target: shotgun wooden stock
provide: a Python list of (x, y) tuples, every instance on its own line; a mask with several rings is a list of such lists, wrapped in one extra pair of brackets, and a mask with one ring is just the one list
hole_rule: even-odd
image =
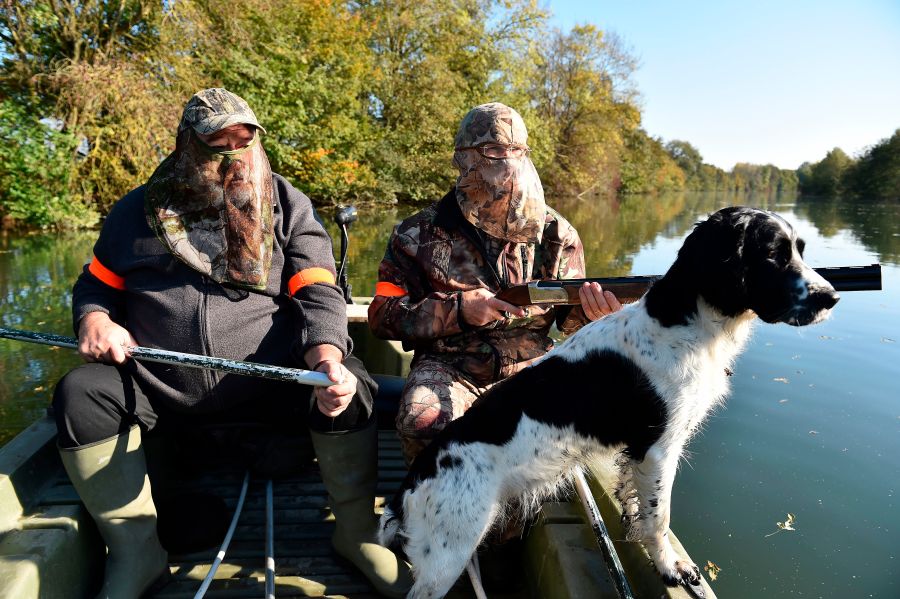
[[(638, 300), (661, 275), (637, 276), (535, 281), (501, 290), (495, 297), (516, 306), (557, 304), (570, 305), (580, 304), (578, 290), (584, 282), (598, 282), (603, 289), (613, 292), (620, 302), (626, 303)], [(838, 291), (882, 290), (881, 267), (879, 263), (866, 266), (824, 267), (813, 269), (824, 278)]]

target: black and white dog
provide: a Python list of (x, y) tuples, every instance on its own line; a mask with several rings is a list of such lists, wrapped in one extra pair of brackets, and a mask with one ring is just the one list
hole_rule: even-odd
[(536, 506), (568, 480), (574, 467), (611, 452), (620, 452), (621, 475), (618, 496), (623, 505), (630, 540), (641, 540), (667, 584), (694, 583), (700, 576), (696, 565), (676, 554), (668, 539), (671, 489), (682, 450), (712, 408), (722, 402), (728, 390), (727, 371), (748, 340), (754, 320), (802, 326), (824, 320), (839, 298), (832, 286), (802, 261), (804, 243), (787, 222), (773, 213), (741, 207), (721, 209), (695, 227), (680, 250), (673, 266), (639, 301), (582, 328), (537, 363), (492, 388), (460, 419), (452, 423), (417, 457), (403, 485), (386, 508), (380, 523), (379, 542), (388, 546), (397, 536), (413, 566), (415, 581), (408, 598), (443, 597), (454, 584), (489, 528), (504, 516), (504, 505), (517, 498), (517, 505)]

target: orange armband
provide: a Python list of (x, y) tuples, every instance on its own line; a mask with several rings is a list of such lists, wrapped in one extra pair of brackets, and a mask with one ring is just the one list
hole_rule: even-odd
[(400, 297), (408, 295), (408, 292), (404, 289), (390, 282), (380, 281), (376, 283), (375, 292), (375, 296)]
[(291, 297), (302, 288), (308, 285), (321, 282), (331, 284), (335, 284), (335, 275), (327, 269), (319, 267), (310, 267), (300, 271), (290, 278), (288, 282), (288, 290)]
[(125, 279), (107, 268), (94, 256), (88, 267), (89, 272), (106, 285), (118, 290), (125, 290)]

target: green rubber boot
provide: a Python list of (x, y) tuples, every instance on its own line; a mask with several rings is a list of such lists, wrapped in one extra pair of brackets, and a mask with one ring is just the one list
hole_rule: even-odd
[(365, 575), (380, 594), (389, 597), (404, 597), (413, 583), (408, 564), (396, 556), (392, 551), (377, 544), (376, 537), (378, 519), (374, 512), (374, 500), (377, 481), (377, 428), (374, 422), (363, 430), (340, 434), (326, 434), (310, 431), (324, 483), (330, 497), (330, 505), (336, 521), (336, 528), (331, 542), (337, 553), (350, 561)]
[(144, 453), (141, 444), (141, 431), (135, 426), (130, 432), (101, 442), (73, 449), (59, 449), (62, 462), (75, 488), (95, 522), (108, 549), (104, 583), (98, 599), (136, 599), (149, 589), (166, 580), (169, 573), (166, 553), (157, 536), (157, 513), (152, 498)]

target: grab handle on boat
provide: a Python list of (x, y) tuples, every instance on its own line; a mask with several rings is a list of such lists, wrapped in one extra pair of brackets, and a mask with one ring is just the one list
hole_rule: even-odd
[[(190, 368), (209, 369), (231, 373), (286, 381), (309, 385), (327, 387), (335, 384), (325, 373), (293, 368), (179, 352), (138, 346), (125, 348), (132, 357), (140, 360), (185, 366)], [(77, 349), (78, 344), (76, 338), (0, 327), (0, 337), (25, 342)]]
[(575, 468), (574, 475), (575, 487), (584, 508), (605, 560), (611, 572), (613, 580), (619, 595), (623, 599), (633, 599), (634, 595), (625, 576), (624, 570), (611, 540), (609, 534), (587, 482), (581, 466)]

